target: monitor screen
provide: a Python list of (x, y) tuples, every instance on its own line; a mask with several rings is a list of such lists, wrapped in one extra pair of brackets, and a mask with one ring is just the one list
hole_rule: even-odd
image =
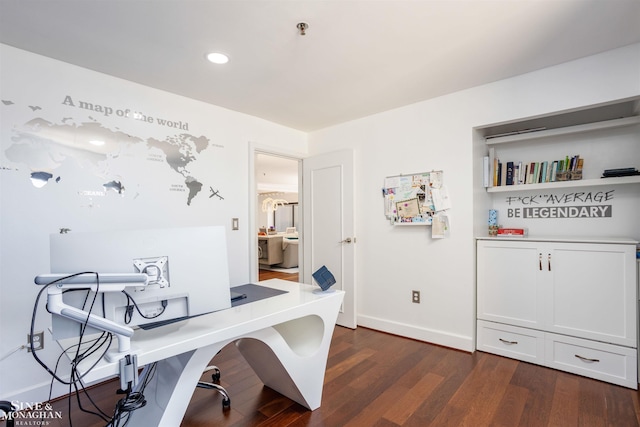
[[(70, 274), (87, 271), (102, 273), (146, 273), (149, 277), (149, 285), (142, 287), (127, 287), (124, 292), (102, 292), (91, 313), (131, 327), (155, 323), (161, 324), (171, 320), (194, 316), (231, 307), (227, 249), (224, 227), (195, 227), (97, 232), (74, 232), (50, 235), (50, 257), (52, 273)], [(52, 327), (54, 338), (60, 339), (78, 336), (80, 324), (54, 314)], [(68, 292), (63, 295), (65, 303), (78, 307), (84, 304), (86, 292)]]

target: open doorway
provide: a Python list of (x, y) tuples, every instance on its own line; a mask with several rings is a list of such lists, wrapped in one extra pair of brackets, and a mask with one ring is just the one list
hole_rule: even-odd
[(254, 171), (256, 190), (255, 217), (256, 229), (255, 233), (257, 253), (255, 260), (259, 281), (276, 278), (298, 282), (299, 277), (299, 261), (301, 234), (301, 220), (299, 198), (299, 159), (292, 158), (261, 152), (255, 152)]

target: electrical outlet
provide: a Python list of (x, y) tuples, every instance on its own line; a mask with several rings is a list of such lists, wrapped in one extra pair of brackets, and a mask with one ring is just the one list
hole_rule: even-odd
[(29, 333), (27, 338), (28, 342), (27, 347), (29, 352), (31, 352), (31, 344), (33, 341), (33, 347), (34, 351), (40, 350), (44, 348), (44, 332), (42, 331), (38, 331), (40, 332), (35, 332), (33, 336)]
[(412, 302), (415, 303), (420, 303), (420, 291), (416, 290), (413, 290), (412, 293)]

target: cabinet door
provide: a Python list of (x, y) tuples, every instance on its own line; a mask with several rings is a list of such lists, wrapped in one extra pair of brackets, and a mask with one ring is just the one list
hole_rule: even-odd
[(544, 290), (540, 282), (539, 255), (536, 242), (484, 241), (478, 241), (477, 262), (477, 317), (480, 319), (518, 326), (541, 329), (544, 318), (543, 298)]
[(546, 273), (551, 283), (546, 306), (547, 310), (545, 317), (546, 329), (553, 332), (627, 346), (636, 347), (636, 274), (635, 247), (631, 245), (601, 244), (559, 244), (549, 244), (546, 253), (550, 258)]

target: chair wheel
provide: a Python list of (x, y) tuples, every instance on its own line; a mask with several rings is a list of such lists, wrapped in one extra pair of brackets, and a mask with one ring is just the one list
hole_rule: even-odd
[(222, 400), (222, 403), (223, 409), (229, 409), (230, 407), (230, 399), (228, 398), (226, 398)]

